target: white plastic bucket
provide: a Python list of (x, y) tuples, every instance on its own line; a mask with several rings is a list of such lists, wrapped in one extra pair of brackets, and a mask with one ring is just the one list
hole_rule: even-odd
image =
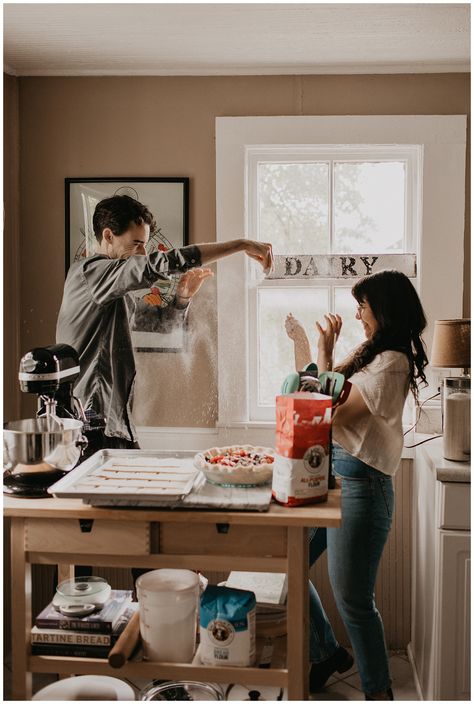
[(139, 603), (140, 621), (140, 631), (146, 658), (153, 661), (182, 662), (186, 663), (191, 661), (195, 652), (197, 619), (199, 598), (199, 576), (190, 570), (168, 569), (159, 569), (143, 574), (137, 579), (136, 588)]

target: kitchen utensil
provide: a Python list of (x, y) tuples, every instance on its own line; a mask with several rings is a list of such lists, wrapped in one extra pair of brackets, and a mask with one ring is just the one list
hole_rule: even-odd
[(80, 373), (79, 358), (77, 353), (71, 346), (64, 344), (58, 344), (47, 347), (34, 348), (21, 358), (18, 376), (21, 392), (38, 394), (38, 416), (51, 415), (63, 418), (78, 418), (84, 421), (84, 413), (79, 400), (74, 397), (73, 392), (74, 384)]
[(336, 402), (343, 389), (345, 381), (344, 375), (338, 372), (331, 371), (320, 373), (319, 380), (322, 386), (322, 392), (332, 397), (333, 403)]
[(93, 604), (85, 603), (83, 604), (65, 604), (59, 606), (59, 610), (63, 615), (71, 617), (76, 617), (80, 618), (88, 615), (92, 613), (96, 610), (96, 606)]
[(85, 502), (94, 500), (94, 505), (161, 506), (173, 505), (190, 492), (200, 475), (193, 463), (193, 453), (132, 450), (100, 450), (76, 468), (72, 474), (66, 476), (48, 489), (49, 493), (59, 497), (82, 498)]
[(73, 701), (77, 700), (94, 701), (106, 700), (109, 701), (135, 701), (135, 692), (130, 685), (115, 677), (94, 675), (81, 675), (60, 680), (44, 687), (35, 694), (31, 699), (39, 701)]
[(303, 370), (299, 372), (293, 372), (288, 375), (283, 382), (281, 389), (281, 394), (287, 394), (302, 390), (310, 391), (321, 392), (321, 386), (318, 380), (318, 368), (314, 361), (305, 366)]
[(187, 663), (191, 661), (195, 651), (198, 604), (200, 591), (198, 574), (189, 570), (173, 569), (158, 569), (146, 573), (137, 578), (136, 585), (140, 616), (140, 631), (146, 658), (150, 660)]
[(59, 423), (50, 417), (43, 416), (39, 418), (14, 421), (6, 424), (4, 428), (3, 441), (4, 491), (13, 496), (41, 497), (48, 496), (47, 488), (75, 466), (80, 457), (84, 442), (82, 432), (83, 422), (72, 418), (64, 419)]
[(139, 692), (139, 701), (170, 700), (176, 700), (183, 701), (188, 700), (215, 701), (224, 700), (224, 693), (220, 686), (216, 684), (188, 681), (177, 681), (173, 682), (165, 681), (154, 681)]
[(133, 652), (140, 638), (140, 627), (139, 612), (137, 611), (133, 615), (122, 633), (109, 653), (108, 658), (109, 665), (115, 668), (119, 668), (123, 666)]
[(272, 701), (282, 701), (284, 693), (283, 689), (275, 686), (261, 685), (247, 685), (233, 684), (228, 687), (226, 691), (226, 700), (231, 701), (259, 701), (263, 700)]
[(443, 379), (443, 418), (444, 422), (443, 435), (443, 456), (449, 460), (466, 462), (470, 460), (471, 449), (470, 445), (471, 427), (470, 416), (471, 396), (471, 388), (470, 377), (448, 377)]
[(63, 581), (57, 587), (53, 602), (54, 607), (66, 615), (73, 615), (68, 607), (72, 606), (77, 608), (86, 605), (92, 605), (96, 608), (101, 607), (111, 595), (111, 588), (105, 579), (95, 576), (85, 576)]
[(80, 373), (79, 359), (75, 350), (68, 345), (61, 344), (53, 346), (33, 349), (21, 358), (18, 376), (21, 392), (38, 394), (38, 405), (37, 418), (6, 423), (4, 434), (4, 493), (14, 496), (34, 498), (48, 497), (47, 488), (76, 465), (87, 442), (81, 431), (85, 419), (81, 404), (73, 395), (73, 386)]

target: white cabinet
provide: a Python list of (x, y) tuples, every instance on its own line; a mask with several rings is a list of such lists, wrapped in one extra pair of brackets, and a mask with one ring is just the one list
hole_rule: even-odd
[(446, 460), (442, 456), (442, 439), (436, 439), (417, 447), (414, 462), (413, 491), (413, 546), (411, 643), (409, 649), (419, 693), (424, 700), (470, 700), (470, 465)]

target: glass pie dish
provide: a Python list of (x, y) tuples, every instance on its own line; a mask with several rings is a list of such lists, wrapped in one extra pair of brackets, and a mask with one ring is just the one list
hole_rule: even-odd
[(246, 445), (234, 445), (220, 448), (214, 447), (199, 453), (195, 455), (194, 462), (195, 467), (201, 470), (209, 483), (225, 487), (253, 487), (266, 484), (272, 481), (275, 452), (274, 448)]

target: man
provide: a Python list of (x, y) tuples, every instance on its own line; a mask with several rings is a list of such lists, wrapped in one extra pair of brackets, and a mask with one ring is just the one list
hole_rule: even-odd
[[(184, 321), (190, 302), (208, 276), (212, 276), (211, 270), (202, 266), (241, 251), (260, 263), (265, 271), (274, 265), (271, 244), (241, 239), (220, 243), (209, 243), (146, 255), (146, 247), (150, 234), (156, 227), (153, 216), (146, 206), (126, 195), (117, 195), (98, 202), (93, 217), (93, 230), (98, 243), (97, 253), (73, 264), (68, 273), (57, 324), (56, 341), (70, 345), (78, 352), (80, 360), (80, 375), (75, 386), (75, 394), (82, 403), (89, 421), (84, 430), (89, 441), (87, 457), (102, 448), (138, 448), (131, 412), (135, 368), (130, 331), (136, 315), (147, 319), (147, 329), (155, 329), (165, 333)], [(149, 287), (158, 279), (182, 271), (174, 301), (166, 308), (150, 305), (145, 301), (136, 302), (130, 292)]]

